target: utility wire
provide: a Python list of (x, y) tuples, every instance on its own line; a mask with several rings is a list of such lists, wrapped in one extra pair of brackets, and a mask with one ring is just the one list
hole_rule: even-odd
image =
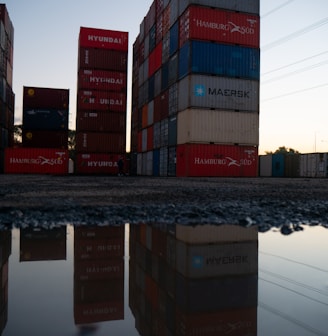
[(328, 64), (328, 60), (327, 60), (320, 63), (314, 64), (310, 66), (302, 68), (286, 74), (269, 79), (265, 81), (261, 81), (261, 84), (265, 84), (279, 80), (297, 74), (314, 69), (315, 68), (323, 66), (327, 64)]
[(292, 66), (312, 59), (316, 57), (318, 57), (328, 53), (328, 51), (325, 51), (318, 54), (313, 55), (295, 62), (288, 64), (272, 70), (266, 72), (261, 74), (261, 77), (265, 76), (274, 72), (276, 72)]
[(324, 25), (328, 23), (328, 19), (327, 17), (311, 25), (293, 33), (277, 40), (262, 47), (261, 49), (262, 51), (266, 51), (270, 49), (286, 42), (294, 38), (298, 37), (307, 33)]
[(285, 313), (261, 302), (259, 302), (259, 306), (264, 309), (288, 321), (302, 328), (303, 329), (308, 331), (318, 336), (328, 336), (328, 334), (324, 333), (317, 329), (313, 327), (308, 325), (301, 321)]
[(328, 296), (328, 292), (319, 289), (297, 281), (281, 275), (276, 273), (261, 269), (260, 270), (261, 272), (271, 276), (287, 282), (312, 291), (320, 294), (326, 296)]
[[(328, 86), (328, 83), (325, 83), (320, 85), (308, 88), (307, 88), (300, 90), (291, 92), (277, 96), (261, 100), (261, 103), (278, 99), (293, 95), (308, 91), (314, 90), (320, 88), (327, 86)], [(328, 272), (328, 271), (324, 271), (327, 272)]]
[(288, 5), (295, 0), (289, 0), (273, 9), (266, 13), (262, 15), (261, 14), (261, 19), (262, 19), (272, 14), (282, 8)]
[[(260, 251), (260, 254), (262, 254), (270, 256), (281, 259), (294, 263), (302, 265), (325, 273), (328, 273), (328, 269), (324, 269), (311, 265), (301, 262), (291, 259), (281, 256), (273, 254), (266, 252)], [(324, 84), (327, 85), (328, 85), (328, 83)]]

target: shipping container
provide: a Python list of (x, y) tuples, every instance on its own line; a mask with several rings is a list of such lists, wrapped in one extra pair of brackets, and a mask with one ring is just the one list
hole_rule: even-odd
[(149, 60), (148, 67), (149, 65), (148, 72), (148, 77), (150, 77), (161, 67), (162, 63), (162, 43), (160, 42), (149, 55)]
[(90, 70), (84, 69), (79, 72), (78, 77), (78, 89), (85, 89), (107, 91), (122, 92), (126, 93), (127, 87), (127, 73), (125, 72), (108, 71), (100, 70)]
[(5, 173), (29, 174), (68, 174), (68, 166), (69, 156), (67, 150), (57, 149), (29, 148), (7, 148), (5, 151)]
[(79, 49), (78, 60), (78, 66), (79, 70), (84, 69), (102, 70), (107, 71), (109, 70), (121, 72), (127, 72), (127, 60), (128, 56), (126, 52), (114, 50), (103, 49), (83, 48), (85, 47)]
[(194, 142), (195, 143), (205, 142), (210, 143), (232, 144), (255, 145), (259, 145), (259, 114), (256, 112), (244, 112), (226, 111), (203, 109), (188, 109), (182, 111), (177, 114), (177, 123), (178, 127), (177, 134), (177, 143), (181, 144)]
[(126, 133), (114, 133), (96, 132), (92, 132), (86, 131), (88, 132), (76, 132), (76, 148), (77, 152), (90, 153), (117, 153), (115, 154), (125, 153), (126, 137)]
[(112, 132), (117, 133), (122, 133), (126, 132), (126, 112), (118, 112), (96, 111), (92, 112), (88, 111), (78, 110), (76, 118), (76, 129), (79, 131)]
[(67, 110), (69, 107), (69, 89), (44, 88), (38, 87), (31, 87), (23, 86), (23, 108), (29, 108), (50, 109)]
[(177, 273), (176, 276), (176, 289), (175, 294), (176, 300), (176, 304), (179, 310), (190, 313), (213, 312), (220, 310), (224, 310), (248, 308), (253, 308), (257, 307), (258, 301), (258, 274), (232, 276), (228, 276), (205, 279), (189, 279)]
[(300, 159), (300, 176), (303, 177), (328, 177), (328, 153), (309, 153), (307, 154), (301, 154)]
[(126, 94), (124, 93), (113, 92), (92, 90), (79, 90), (78, 93), (78, 98), (77, 105), (79, 110), (100, 111), (115, 111), (122, 112), (126, 111)]
[(35, 130), (68, 130), (69, 109), (62, 109), (40, 108), (33, 108), (23, 108), (23, 125), (24, 129)]
[(105, 321), (109, 321), (124, 320), (124, 300), (121, 301), (99, 302), (92, 303), (78, 304), (74, 304), (74, 320), (76, 324), (90, 324)]
[(228, 224), (222, 225), (214, 225), (208, 224), (204, 225), (190, 226), (177, 224), (175, 234), (176, 239), (190, 244), (211, 244), (215, 243), (240, 242), (253, 242), (258, 241), (258, 231), (256, 227), (245, 228), (241, 226)]
[(174, 335), (179, 336), (201, 335), (212, 336), (224, 335), (235, 336), (254, 336), (258, 335), (257, 330), (257, 307), (249, 307), (251, 308), (237, 309), (225, 309), (210, 313), (207, 312), (193, 313), (188, 314), (177, 309), (176, 314), (176, 329)]
[(128, 32), (124, 32), (118, 31), (84, 27), (80, 27), (79, 42), (79, 47), (93, 48), (115, 50), (124, 51), (128, 51)]
[(178, 145), (176, 157), (177, 165), (177, 177), (188, 176), (216, 176), (245, 177), (256, 177), (258, 170), (258, 148), (255, 146), (234, 146), (214, 144), (194, 144), (190, 143), (188, 144)]
[(74, 226), (74, 241), (76, 242), (80, 240), (91, 239), (116, 238), (121, 238), (123, 239), (125, 233), (124, 230), (124, 226), (100, 226), (88, 225), (84, 225), (82, 226)]
[(32, 130), (23, 128), (22, 135), (22, 146), (26, 148), (57, 148), (68, 149), (68, 130)]
[(252, 274), (256, 274), (258, 271), (258, 245), (257, 241), (249, 242), (232, 242), (205, 244), (187, 244), (184, 242), (177, 240), (176, 243), (176, 271), (187, 278), (200, 279), (217, 277), (222, 276)]
[(247, 1), (233, 0), (179, 0), (179, 17), (189, 5), (198, 5), (210, 7), (214, 8), (218, 8), (225, 9), (237, 12), (243, 12), (260, 15), (260, 1), (258, 0)]
[(259, 158), (259, 176), (262, 177), (272, 177), (272, 154), (268, 154), (266, 155), (260, 155)]
[(182, 111), (191, 107), (196, 108), (207, 108), (241, 111), (250, 111), (259, 112), (259, 82), (254, 80), (249, 80), (214, 76), (198, 75), (191, 75), (183, 78), (178, 84), (179, 99), (178, 102), (178, 110)]
[[(124, 153), (120, 154), (104, 153), (77, 153), (75, 161), (75, 169), (76, 173), (81, 174), (99, 174), (118, 175), (118, 165), (117, 163), (119, 159)], [(124, 163), (124, 170), (127, 175), (129, 172), (129, 163), (125, 158)]]
[(20, 252), (19, 261), (22, 262), (38, 261), (47, 260), (66, 260), (67, 257), (66, 252), (66, 226), (62, 226), (64, 227), (59, 227), (50, 229), (38, 228), (20, 228)]
[(176, 146), (170, 146), (168, 149), (168, 163), (167, 172), (167, 176), (176, 176)]
[(285, 168), (285, 155), (280, 153), (276, 154), (273, 154), (272, 157), (272, 176), (275, 177), (282, 177), (284, 176)]
[(300, 154), (289, 154), (285, 155), (285, 171), (284, 176), (287, 177), (299, 177), (300, 175)]
[(257, 48), (259, 48), (260, 30), (260, 21), (259, 16), (217, 9), (198, 6), (190, 6), (179, 19), (179, 43), (180, 47), (189, 40), (200, 40), (241, 45)]
[(240, 46), (207, 42), (208, 41), (190, 41), (185, 43), (179, 52), (179, 79), (191, 73), (200, 73), (212, 75), (232, 77), (251, 79), (259, 80), (260, 70), (260, 49)]

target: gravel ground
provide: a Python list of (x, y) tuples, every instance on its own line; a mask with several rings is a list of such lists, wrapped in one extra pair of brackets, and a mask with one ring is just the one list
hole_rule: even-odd
[(328, 179), (250, 178), (175, 178), (96, 176), (78, 176), (74, 175), (62, 176), (32, 175), (0, 175), (0, 227), (22, 227), (29, 225), (51, 226), (66, 224), (82, 225), (87, 224), (115, 224), (148, 222), (157, 223), (199, 224), (206, 223), (219, 224), (258, 225), (260, 231), (269, 230), (272, 226), (279, 227), (282, 233), (287, 234), (302, 229), (301, 225), (321, 225), (328, 228)]

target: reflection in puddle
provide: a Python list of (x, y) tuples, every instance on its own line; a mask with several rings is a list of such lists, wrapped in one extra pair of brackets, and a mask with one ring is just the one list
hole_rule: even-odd
[(259, 234), (256, 226), (245, 227), (234, 225), (168, 225), (148, 224), (113, 226), (62, 226), (51, 229), (31, 227), (0, 231), (0, 334), (4, 336), (29, 334), (38, 335), (164, 335), (201, 335), (266, 336), (278, 334), (283, 335), (326, 335), (325, 326), (327, 318), (328, 294), (326, 261), (327, 257), (327, 230), (321, 227), (304, 229), (289, 235), (273, 230)]

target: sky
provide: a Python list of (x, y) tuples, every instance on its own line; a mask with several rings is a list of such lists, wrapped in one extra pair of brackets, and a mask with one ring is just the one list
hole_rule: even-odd
[[(260, 125), (259, 154), (264, 154), (284, 146), (303, 153), (328, 152), (328, 0), (261, 0), (261, 35), (260, 40), (261, 56), (260, 103)], [(128, 119), (130, 121), (132, 61), (132, 46), (139, 32), (141, 22), (148, 11), (153, 0), (55, 0), (7, 0), (6, 4), (14, 29), (14, 47), (13, 90), (15, 94), (15, 124), (22, 123), (23, 86), (59, 88), (70, 90), (70, 117), (69, 128), (75, 130), (77, 74), (78, 38), (80, 26), (129, 32), (128, 97)], [(128, 122), (126, 133), (130, 133), (130, 126)]]

